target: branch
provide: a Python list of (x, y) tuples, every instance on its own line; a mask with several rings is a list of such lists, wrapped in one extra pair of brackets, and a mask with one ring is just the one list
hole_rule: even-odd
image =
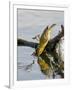
[(30, 47), (35, 48), (37, 47), (38, 43), (27, 41), (22, 39), (18, 39), (17, 41), (17, 45), (20, 46), (26, 46)]

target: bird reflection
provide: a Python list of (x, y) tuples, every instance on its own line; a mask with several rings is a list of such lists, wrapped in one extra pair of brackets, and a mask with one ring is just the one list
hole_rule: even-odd
[(38, 62), (41, 72), (45, 75), (47, 76), (45, 77), (50, 79), (51, 78), (56, 78), (57, 76), (58, 74), (60, 78), (64, 78), (64, 71), (63, 73), (64, 69), (64, 63), (63, 62), (58, 64), (56, 64), (52, 59), (51, 61), (52, 57), (50, 55), (49, 57), (47, 53), (42, 53), (44, 54), (39, 57), (38, 58), (37, 62)]
[(46, 61), (40, 57), (39, 56), (37, 63), (38, 61), (38, 63), (40, 67), (41, 72), (45, 75), (46, 75), (47, 78), (52, 78), (53, 74), (53, 71), (48, 63), (44, 62)]

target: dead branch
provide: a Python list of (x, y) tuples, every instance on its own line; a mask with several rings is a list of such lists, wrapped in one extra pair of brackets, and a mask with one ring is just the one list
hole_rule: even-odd
[(37, 48), (38, 43), (27, 41), (22, 39), (18, 39), (17, 41), (17, 45), (20, 46), (26, 46), (34, 48)]

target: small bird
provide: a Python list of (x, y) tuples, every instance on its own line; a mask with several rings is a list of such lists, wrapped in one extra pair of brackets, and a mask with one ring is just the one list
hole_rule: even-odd
[(41, 36), (39, 42), (39, 44), (36, 50), (35, 54), (38, 56), (40, 56), (44, 50), (47, 44), (51, 37), (51, 32), (52, 28), (57, 24), (52, 24), (48, 29), (48, 26), (46, 27)]

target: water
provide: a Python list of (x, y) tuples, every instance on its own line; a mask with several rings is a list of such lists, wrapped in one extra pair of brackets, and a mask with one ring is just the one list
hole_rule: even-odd
[[(62, 11), (50, 11), (34, 10), (29, 10), (21, 9), (17, 9), (17, 16), (18, 16), (17, 20), (18, 24), (17, 22), (18, 26), (17, 24), (17, 38), (20, 38), (25, 40), (35, 42), (39, 42), (37, 41), (32, 39), (35, 35), (39, 34), (41, 35), (45, 27), (48, 25), (56, 24), (56, 25), (53, 29), (53, 30), (51, 34), (51, 38), (55, 37), (59, 32), (60, 30), (61, 32), (61, 24), (64, 25), (64, 12)], [(47, 79), (52, 79), (53, 77), (53, 72), (52, 68), (48, 65), (48, 63), (44, 62), (46, 61), (42, 59), (45, 59), (40, 57), (38, 60), (38, 58), (31, 55), (35, 50), (36, 49), (28, 47), (22, 46), (18, 46), (17, 49), (17, 78), (18, 82), (20, 80), (32, 80)], [(56, 75), (55, 79), (56, 78), (61, 78), (60, 75)]]
[[(18, 68), (17, 73), (18, 77), (17, 75), (17, 80), (29, 80), (42, 79), (46, 79), (46, 76), (44, 75), (43, 74), (40, 70), (40, 68), (37, 62), (37, 58), (31, 55), (34, 51), (35, 50), (29, 47), (18, 47), (18, 58), (17, 56), (18, 60), (17, 58), (18, 62)], [(26, 70), (26, 68), (28, 65), (31, 65), (30, 67)], [(32, 64), (32, 65), (31, 64), (33, 61), (34, 59), (34, 64)]]

